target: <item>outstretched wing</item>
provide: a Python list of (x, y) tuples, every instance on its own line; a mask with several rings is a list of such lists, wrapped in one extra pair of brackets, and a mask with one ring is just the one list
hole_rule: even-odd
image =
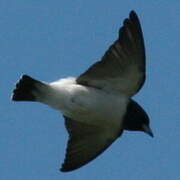
[(115, 139), (121, 135), (122, 131), (118, 132), (116, 131), (112, 134), (98, 127), (91, 125), (84, 124), (84, 123), (72, 120), (69, 118), (64, 116), (66, 128), (69, 134), (69, 138), (67, 146), (65, 159), (60, 170), (64, 172), (71, 171), (79, 168), (88, 163), (99, 155), (112, 144), (115, 140)]
[(143, 36), (139, 20), (135, 12), (131, 10), (129, 18), (125, 19), (123, 25), (119, 31), (119, 38), (114, 42), (103, 56), (101, 61), (99, 61), (93, 65), (85, 72), (77, 78), (77, 83), (84, 85), (106, 90), (107, 91), (114, 91), (125, 94), (131, 96), (138, 92), (138, 91), (142, 86), (145, 80), (145, 52)]

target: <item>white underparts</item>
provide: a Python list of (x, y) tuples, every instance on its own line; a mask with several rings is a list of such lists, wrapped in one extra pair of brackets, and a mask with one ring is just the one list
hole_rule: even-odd
[(76, 84), (75, 78), (68, 78), (64, 79), (50, 83), (48, 84), (46, 89), (43, 90), (44, 94), (44, 99), (40, 101), (49, 105), (54, 108), (59, 110), (65, 115), (73, 119), (73, 120), (80, 121), (85, 123), (97, 125), (101, 125), (105, 124), (107, 126), (119, 126), (122, 122), (123, 117), (125, 113), (128, 102), (128, 98), (126, 96), (119, 93), (114, 93), (106, 92), (102, 90)]

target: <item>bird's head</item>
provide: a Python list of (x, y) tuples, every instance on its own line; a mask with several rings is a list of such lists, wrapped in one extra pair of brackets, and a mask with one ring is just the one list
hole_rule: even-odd
[(125, 130), (134, 131), (142, 131), (146, 133), (152, 137), (154, 136), (152, 131), (149, 125), (150, 121), (149, 122), (149, 118), (147, 114), (140, 105), (133, 100), (132, 99), (128, 105), (127, 110), (124, 121), (124, 128)]

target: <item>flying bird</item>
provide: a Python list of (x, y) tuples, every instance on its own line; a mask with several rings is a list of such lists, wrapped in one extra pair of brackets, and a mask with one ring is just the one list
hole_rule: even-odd
[(132, 99), (132, 96), (136, 94), (143, 86), (145, 79), (145, 50), (142, 30), (138, 16), (134, 11), (131, 11), (128, 18), (125, 19), (122, 26), (119, 31), (119, 35), (116, 41), (112, 44), (99, 61), (94, 64), (82, 74), (78, 77), (69, 77), (48, 83), (33, 79), (33, 78), (27, 75), (23, 75), (17, 83), (12, 95), (12, 100), (17, 101), (31, 101), (40, 102), (61, 111), (65, 120), (65, 126), (69, 135), (66, 151), (65, 158), (60, 170), (64, 172), (75, 170), (90, 162), (107, 149), (117, 138), (121, 136), (124, 130), (137, 131), (142, 131), (153, 137), (153, 133), (149, 125), (149, 118), (147, 114), (139, 104)]

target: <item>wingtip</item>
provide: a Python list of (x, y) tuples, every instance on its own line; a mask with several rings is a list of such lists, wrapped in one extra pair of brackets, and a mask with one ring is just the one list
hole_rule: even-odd
[(137, 14), (135, 10), (131, 10), (130, 13), (130, 17), (132, 17), (136, 16), (137, 18)]
[(64, 173), (70, 172), (75, 170), (79, 168), (71, 168), (65, 167), (63, 164), (62, 167), (58, 170)]
[(62, 167), (59, 169), (59, 171), (64, 172), (69, 172), (67, 170)]
[(130, 13), (129, 18), (136, 21), (139, 21), (139, 18), (137, 14), (133, 9)]
[(65, 159), (63, 163), (62, 162), (60, 169), (59, 167), (59, 171), (64, 172), (64, 173), (72, 171), (78, 168), (73, 167), (75, 168), (71, 167), (73, 166), (67, 165), (66, 160)]
[(131, 20), (137, 19), (136, 20), (138, 19), (137, 13), (133, 10), (131, 10), (129, 14), (129, 18), (125, 18), (123, 22), (123, 24), (126, 24)]

